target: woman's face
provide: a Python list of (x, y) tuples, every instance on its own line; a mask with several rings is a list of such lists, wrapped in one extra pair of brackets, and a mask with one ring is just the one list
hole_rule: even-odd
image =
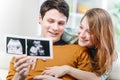
[(82, 21), (79, 28), (78, 33), (78, 38), (79, 36), (78, 43), (80, 46), (90, 47), (93, 47), (94, 45), (93, 41), (94, 43), (94, 38), (92, 34), (90, 34), (91, 32), (90, 31), (88, 21), (86, 16)]

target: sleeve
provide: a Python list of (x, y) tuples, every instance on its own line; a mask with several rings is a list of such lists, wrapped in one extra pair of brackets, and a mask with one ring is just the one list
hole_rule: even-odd
[(101, 80), (107, 80), (108, 77), (109, 79), (109, 73), (110, 72), (106, 73), (101, 76)]
[[(73, 58), (74, 62), (73, 64), (75, 68), (76, 67), (78, 69), (85, 71), (92, 71), (92, 69), (90, 61), (90, 57), (88, 53), (86, 48), (84, 47), (76, 46), (78, 47), (74, 46), (75, 48), (73, 49), (76, 49), (74, 55), (74, 60)], [(64, 80), (77, 80), (71, 76), (67, 75), (66, 75), (61, 79)]]
[(16, 71), (14, 67), (14, 59), (13, 57), (10, 63), (8, 74), (6, 78), (6, 80), (12, 80), (13, 76), (15, 75)]
[(84, 71), (93, 71), (92, 68), (91, 64), (90, 60), (91, 62), (90, 58), (89, 53), (88, 55), (87, 49), (83, 48), (79, 48), (78, 52), (75, 54), (78, 54), (76, 64), (77, 64), (77, 68)]

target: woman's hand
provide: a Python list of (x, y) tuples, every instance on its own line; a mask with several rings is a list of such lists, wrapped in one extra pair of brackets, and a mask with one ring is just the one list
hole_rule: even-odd
[(68, 73), (69, 69), (70, 68), (66, 65), (62, 66), (57, 66), (51, 67), (47, 67), (46, 70), (45, 70), (40, 74), (44, 75), (47, 75), (56, 77), (60, 77)]
[(40, 76), (36, 76), (32, 79), (35, 80), (60, 80), (60, 79), (52, 76), (46, 75), (38, 75)]

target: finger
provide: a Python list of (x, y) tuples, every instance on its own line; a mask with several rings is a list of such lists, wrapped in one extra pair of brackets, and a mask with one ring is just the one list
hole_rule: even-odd
[(51, 70), (55, 68), (56, 67), (46, 67), (45, 70)]
[(44, 69), (54, 69), (58, 67), (59, 66), (55, 66), (51, 67), (47, 67)]
[(48, 70), (52, 68), (51, 67), (47, 67), (44, 69)]
[(46, 62), (47, 59), (43, 58), (40, 59), (45, 62)]
[(25, 68), (21, 70), (17, 73), (22, 74), (27, 71), (27, 68)]
[(44, 75), (46, 73), (42, 72), (41, 71), (41, 75)]
[(29, 63), (25, 63), (21, 65), (18, 67), (16, 67), (16, 71), (18, 71), (18, 72), (25, 68), (29, 68), (27, 67), (31, 65)]
[(34, 70), (36, 65), (37, 59), (38, 58), (33, 58), (35, 59), (32, 59), (31, 63), (32, 61), (32, 70)]
[(49, 73), (47, 72), (42, 72), (41, 75), (49, 75)]
[(24, 68), (18, 72), (19, 74), (23, 76), (27, 76), (29, 72), (30, 66), (27, 67), (29, 68)]
[(49, 75), (50, 73), (50, 71), (46, 70), (45, 70), (40, 74), (43, 75)]
[(44, 57), (42, 60), (46, 61), (46, 59)]
[(45, 71), (40, 74), (42, 75), (47, 75), (55, 77), (53, 76), (55, 76), (54, 72), (49, 71)]
[(26, 76), (29, 71), (28, 68), (25, 68), (20, 71), (18, 73), (23, 76)]
[(18, 55), (16, 56), (15, 57), (15, 62), (16, 62), (20, 59), (26, 57), (26, 55)]
[(48, 74), (47, 70), (44, 70), (41, 74), (41, 75), (45, 75)]
[(57, 80), (59, 79), (52, 76), (44, 75), (38, 75), (40, 76), (36, 76), (32, 79), (37, 80)]
[(25, 57), (20, 59), (16, 62), (15, 62), (14, 66), (17, 67), (21, 65), (22, 64), (27, 63), (27, 61), (31, 58), (27, 57)]
[(15, 63), (19, 62), (18, 61), (27, 57), (26, 55), (18, 55), (20, 56), (16, 56), (14, 62)]
[(45, 77), (41, 75), (37, 76), (36, 76), (32, 79), (36, 80), (40, 80), (41, 78), (41, 80), (45, 79)]
[(53, 76), (57, 78), (60, 76), (56, 74)]

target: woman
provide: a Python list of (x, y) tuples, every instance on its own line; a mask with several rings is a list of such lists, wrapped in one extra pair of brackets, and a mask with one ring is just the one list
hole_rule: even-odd
[(103, 75), (105, 73), (110, 72), (111, 68), (112, 68), (112, 64), (114, 60), (115, 53), (114, 36), (114, 29), (111, 18), (108, 12), (102, 9), (98, 8), (94, 8), (90, 10), (86, 12), (86, 13), (82, 19), (81, 22), (80, 27), (78, 33), (79, 39), (78, 43), (79, 45), (88, 47), (88, 50), (90, 54), (92, 67), (93, 67), (93, 71), (99, 76)]
[[(91, 60), (91, 65), (93, 69), (93, 73), (79, 70), (66, 65), (62, 66), (58, 66), (52, 67), (47, 68), (42, 74), (45, 75), (54, 75), (56, 77), (60, 77), (66, 74), (70, 75), (76, 78), (77, 79), (84, 79), (82, 80), (90, 79), (90, 77), (94, 77), (96, 76), (98, 77), (92, 79), (95, 80), (99, 80), (101, 76), (101, 79), (103, 80), (105, 79), (103, 79), (106, 74), (109, 74), (110, 70), (111, 72), (113, 62), (115, 57), (115, 53), (114, 36), (114, 29), (111, 18), (108, 12), (103, 9), (99, 8), (94, 8), (89, 10), (85, 13), (85, 14), (81, 20), (80, 25), (78, 32), (78, 34), (79, 40), (78, 38), (78, 43), (80, 46), (84, 46), (88, 48), (88, 50)], [(107, 76), (108, 78), (108, 75)]]

